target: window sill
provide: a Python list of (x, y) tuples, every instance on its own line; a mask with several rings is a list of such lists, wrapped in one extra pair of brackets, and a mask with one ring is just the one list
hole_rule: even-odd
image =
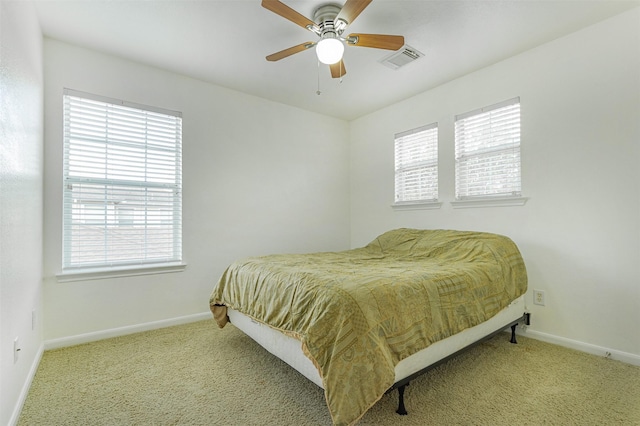
[(427, 202), (400, 203), (392, 204), (391, 207), (395, 210), (421, 210), (436, 209), (440, 209), (442, 205), (442, 202), (434, 201), (429, 201)]
[(527, 201), (529, 197), (503, 197), (497, 198), (490, 198), (467, 200), (459, 200), (451, 202), (452, 207), (456, 209), (461, 208), (495, 207), (520, 206), (524, 205)]
[(66, 271), (56, 275), (57, 281), (62, 283), (67, 282), (83, 281), (125, 277), (147, 275), (181, 272), (185, 269), (187, 265), (183, 263), (166, 263), (162, 264), (143, 266), (125, 266), (110, 268), (90, 268)]

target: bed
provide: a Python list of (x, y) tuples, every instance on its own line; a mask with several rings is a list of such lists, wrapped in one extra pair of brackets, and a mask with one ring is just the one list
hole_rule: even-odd
[(512, 340), (516, 324), (528, 320), (522, 298), (528, 286), (525, 264), (515, 243), (507, 237), (490, 233), (447, 230), (423, 230), (402, 228), (383, 233), (365, 247), (339, 252), (261, 256), (240, 260), (227, 267), (211, 293), (210, 306), (219, 328), (230, 322), (323, 389), (333, 423), (339, 425), (355, 424), (387, 391), (398, 387), (400, 398), (398, 413), (406, 413), (403, 401), (404, 387), (412, 378), (481, 340), (512, 326)]

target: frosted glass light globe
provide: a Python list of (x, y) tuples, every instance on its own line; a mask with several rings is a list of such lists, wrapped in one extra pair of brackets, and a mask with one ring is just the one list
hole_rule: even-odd
[(316, 51), (318, 60), (324, 64), (330, 65), (339, 62), (342, 58), (344, 51), (344, 47), (343, 43), (339, 40), (335, 38), (326, 38), (319, 41), (316, 46)]

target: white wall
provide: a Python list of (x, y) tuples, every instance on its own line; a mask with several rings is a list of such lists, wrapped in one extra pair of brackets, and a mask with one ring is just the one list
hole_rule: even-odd
[[(45, 341), (54, 340), (126, 327), (208, 312), (208, 298), (214, 284), (228, 264), (239, 257), (280, 252), (301, 252), (345, 249), (349, 247), (348, 128), (347, 122), (268, 101), (171, 73), (45, 38), (45, 222), (44, 271)], [(64, 87), (183, 112), (183, 250), (187, 268), (179, 273), (64, 283), (55, 279), (61, 268), (62, 156), (62, 92)]]
[[(542, 289), (546, 295), (546, 307), (532, 305), (531, 290), (527, 296), (532, 318), (530, 335), (597, 353), (612, 351), (615, 357), (640, 364), (640, 334), (637, 329), (640, 290), (640, 9), (636, 9), (466, 76), (351, 122), (351, 230), (353, 247), (363, 245), (383, 231), (399, 227), (469, 229), (502, 233), (512, 237), (523, 253), (528, 268), (529, 289)], [(453, 116), (516, 96), (521, 97), (523, 194), (530, 198), (526, 205), (519, 207), (452, 209), (450, 202), (454, 197), (454, 151)], [(439, 123), (440, 197), (444, 204), (440, 210), (394, 211), (390, 208), (394, 195), (393, 133), (435, 122)]]
[[(0, 256), (0, 424), (5, 425), (15, 423), (42, 351), (41, 311), (42, 283), (42, 151), (42, 86), (42, 35), (32, 5), (28, 3), (1, 1), (0, 7)], [(13, 343), (15, 337), (19, 337), (20, 349), (18, 361), (14, 364)], [(32, 330), (32, 313), (35, 309), (36, 323)]]

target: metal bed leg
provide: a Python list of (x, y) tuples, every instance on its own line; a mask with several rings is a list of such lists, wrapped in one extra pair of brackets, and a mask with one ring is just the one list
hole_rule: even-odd
[[(520, 323), (518, 321), (511, 326), (512, 333), (510, 343), (517, 344), (516, 337), (516, 333), (515, 333), (517, 325)], [(521, 319), (522, 323), (523, 322), (524, 326), (526, 326), (530, 325), (530, 318), (531, 314), (527, 312), (526, 311)]]
[(399, 387), (398, 386), (399, 404), (396, 413), (400, 415), (407, 415), (408, 413), (406, 410), (404, 402), (404, 394), (405, 388), (408, 384), (408, 383), (405, 385), (403, 385)]
[(516, 335), (516, 330), (517, 324), (515, 324), (511, 326), (511, 336), (510, 343), (515, 344), (517, 344)]

